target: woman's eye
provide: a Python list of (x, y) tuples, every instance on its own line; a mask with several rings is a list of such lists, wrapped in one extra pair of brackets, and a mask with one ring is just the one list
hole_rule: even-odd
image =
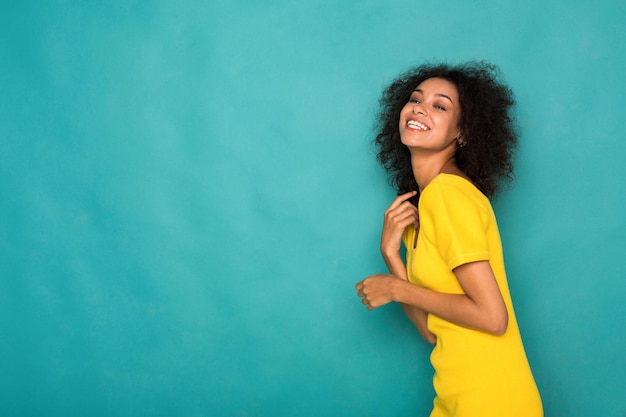
[(446, 108), (444, 106), (440, 105), (435, 105), (434, 107), (439, 110), (446, 111)]
[(421, 102), (417, 99), (409, 99), (409, 102), (412, 103), (419, 103)]

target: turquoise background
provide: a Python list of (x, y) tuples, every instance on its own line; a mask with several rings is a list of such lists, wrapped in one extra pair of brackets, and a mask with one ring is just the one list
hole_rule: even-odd
[(381, 89), (400, 71), (426, 60), (488, 59), (499, 65), (518, 99), (517, 113), (521, 135), (515, 186), (494, 202), (504, 243), (509, 279), (528, 355), (544, 401), (546, 416), (626, 416), (625, 377), (625, 163), (626, 7), (622, 1), (457, 1), (288, 0), (134, 1), (119, 2), (57, 1), (2, 1), (0, 11), (0, 415), (7, 416), (427, 416), (433, 400), (429, 349), (395, 304), (367, 313), (354, 293), (354, 283), (385, 268), (377, 251), (382, 214), (394, 195), (374, 157), (372, 123)]

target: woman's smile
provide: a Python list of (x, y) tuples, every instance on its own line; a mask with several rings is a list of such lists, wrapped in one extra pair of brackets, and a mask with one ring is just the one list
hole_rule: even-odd
[(421, 131), (426, 131), (431, 129), (428, 126), (421, 122), (417, 120), (413, 119), (409, 119), (406, 124), (407, 128), (410, 129)]

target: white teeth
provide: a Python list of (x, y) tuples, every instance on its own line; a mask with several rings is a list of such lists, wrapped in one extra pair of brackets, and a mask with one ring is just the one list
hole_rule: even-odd
[(414, 120), (411, 120), (407, 122), (407, 126), (408, 126), (415, 129), (424, 130), (428, 130), (428, 127), (425, 125), (419, 122)]

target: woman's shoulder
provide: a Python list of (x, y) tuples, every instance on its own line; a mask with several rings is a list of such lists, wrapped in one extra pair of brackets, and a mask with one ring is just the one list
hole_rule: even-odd
[(487, 197), (468, 179), (457, 174), (440, 173), (425, 187), (420, 196), (420, 205), (427, 204), (477, 204), (478, 206), (489, 207), (490, 203)]

